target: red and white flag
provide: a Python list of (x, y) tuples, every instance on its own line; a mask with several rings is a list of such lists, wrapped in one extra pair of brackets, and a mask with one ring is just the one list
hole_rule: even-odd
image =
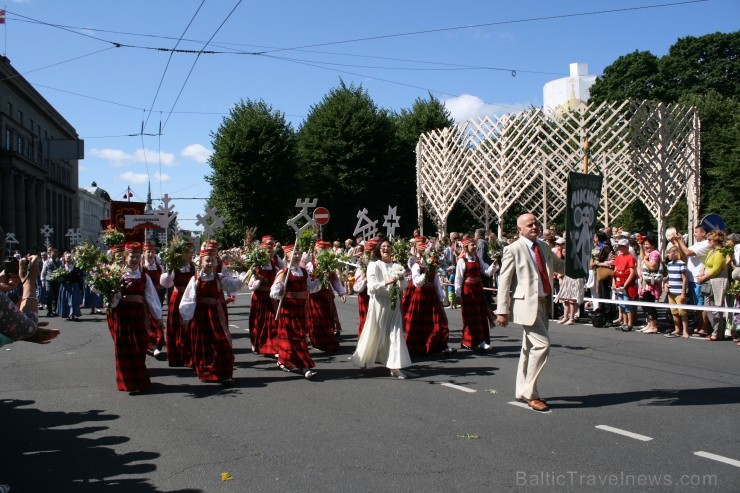
[(122, 196), (125, 198), (129, 198), (134, 196), (134, 195), (130, 188), (128, 188), (126, 193)]
[(6, 11), (4, 10), (0, 10), (0, 24), (5, 24), (6, 18)]

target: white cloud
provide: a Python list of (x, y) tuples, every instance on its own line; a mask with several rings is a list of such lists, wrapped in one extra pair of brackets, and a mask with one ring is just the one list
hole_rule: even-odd
[(453, 119), (457, 123), (469, 120), (475, 118), (482, 118), (486, 116), (499, 116), (506, 113), (519, 112), (529, 107), (529, 104), (524, 104), (518, 103), (505, 105), (501, 104), (488, 103), (476, 96), (468, 94), (463, 94), (456, 97), (445, 99), (443, 102), (445, 106), (450, 112)]
[(191, 144), (183, 149), (180, 154), (183, 157), (194, 161), (200, 164), (206, 164), (212, 153), (213, 152), (200, 144)]
[(167, 166), (176, 166), (174, 153), (159, 152), (148, 149), (137, 149), (134, 154), (134, 156), (137, 162), (146, 162), (150, 164), (160, 164)]
[[(145, 173), (126, 172), (118, 176), (120, 180), (129, 184), (140, 185), (149, 183), (149, 176)], [(172, 178), (166, 174), (161, 174), (158, 172), (153, 174), (151, 180), (155, 182), (167, 182)]]
[(176, 165), (175, 156), (173, 153), (159, 152), (148, 149), (137, 149), (133, 155), (119, 149), (100, 149), (94, 148), (89, 151), (90, 155), (100, 158), (109, 162), (110, 166), (115, 167), (121, 167), (132, 164), (146, 163), (149, 164), (160, 164), (171, 167)]

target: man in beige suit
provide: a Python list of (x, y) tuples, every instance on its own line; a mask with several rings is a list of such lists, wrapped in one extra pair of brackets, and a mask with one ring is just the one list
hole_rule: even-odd
[(519, 239), (504, 248), (498, 284), (496, 323), (501, 326), (506, 327), (512, 314), (512, 321), (522, 325), (524, 331), (516, 382), (516, 399), (527, 402), (530, 407), (536, 411), (548, 411), (548, 405), (540, 398), (537, 388), (537, 380), (549, 354), (550, 342), (547, 328), (552, 301), (553, 272), (563, 273), (565, 263), (555, 256), (547, 244), (537, 239), (540, 231), (536, 218), (533, 214), (527, 213), (518, 217), (517, 224)]

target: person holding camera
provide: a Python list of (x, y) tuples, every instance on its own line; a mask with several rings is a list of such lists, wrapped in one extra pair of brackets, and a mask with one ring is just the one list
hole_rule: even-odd
[[(640, 252), (639, 260), (639, 264), (642, 282), (639, 290), (642, 300), (646, 302), (654, 302), (660, 299), (662, 291), (662, 283), (663, 277), (660, 253), (657, 249), (657, 238), (653, 236), (647, 236), (642, 243), (637, 246)], [(655, 334), (659, 332), (657, 321), (657, 308), (644, 306), (643, 309), (647, 317), (646, 325), (640, 332), (648, 334)]]

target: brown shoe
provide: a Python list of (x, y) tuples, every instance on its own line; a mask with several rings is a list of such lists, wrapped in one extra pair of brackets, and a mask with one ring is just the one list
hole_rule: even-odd
[(529, 407), (536, 411), (543, 412), (548, 411), (549, 409), (548, 405), (542, 400), (538, 399), (530, 399), (528, 402)]

